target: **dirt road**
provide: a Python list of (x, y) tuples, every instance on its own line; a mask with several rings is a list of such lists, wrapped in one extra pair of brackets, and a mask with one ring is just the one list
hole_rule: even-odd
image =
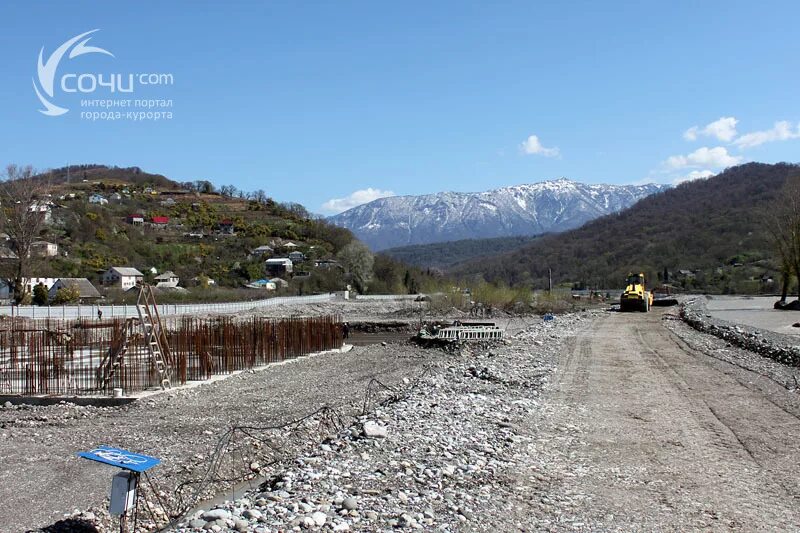
[(684, 531), (689, 530), (800, 531), (800, 413), (796, 392), (757, 381), (767, 379), (692, 349), (662, 325), (663, 310), (644, 314), (609, 313), (574, 338), (554, 378), (548, 407), (543, 412), (535, 447), (537, 469), (520, 478), (521, 485), (536, 486), (537, 479), (547, 484), (534, 491), (554, 517), (553, 529), (620, 531)]

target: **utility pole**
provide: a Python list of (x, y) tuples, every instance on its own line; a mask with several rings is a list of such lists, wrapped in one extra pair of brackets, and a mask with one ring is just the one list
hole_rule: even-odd
[(552, 293), (552, 272), (551, 268), (548, 268), (549, 284), (549, 292)]

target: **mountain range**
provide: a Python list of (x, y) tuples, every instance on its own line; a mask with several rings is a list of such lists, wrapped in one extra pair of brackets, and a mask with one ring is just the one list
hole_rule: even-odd
[[(550, 272), (555, 283), (577, 283), (592, 287), (618, 287), (628, 272), (643, 272), (654, 284), (665, 268), (671, 273), (682, 273), (683, 278), (671, 279), (691, 289), (715, 292), (748, 293), (779, 290), (777, 284), (764, 284), (763, 279), (777, 279), (776, 256), (768, 228), (769, 215), (788, 193), (784, 187), (800, 178), (800, 166), (786, 163), (773, 164), (749, 163), (727, 169), (716, 176), (683, 183), (663, 193), (646, 197), (626, 210), (599, 218), (570, 231), (542, 236), (510, 252), (477, 257), (447, 269), (451, 275), (517, 285), (547, 288)], [(473, 246), (481, 251), (484, 247), (480, 241)]]
[(470, 239), (534, 235), (551, 232), (559, 232), (579, 227), (588, 221), (625, 209), (643, 198), (670, 188), (661, 184), (629, 185), (585, 184), (562, 178), (560, 179), (500, 188), (483, 192), (466, 193), (448, 192), (415, 196), (400, 196), (383, 198), (355, 207), (328, 218), (329, 222), (348, 229), (375, 251), (401, 246)]

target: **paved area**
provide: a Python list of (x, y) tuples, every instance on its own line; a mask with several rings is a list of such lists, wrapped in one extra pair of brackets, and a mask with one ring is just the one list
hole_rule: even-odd
[(800, 322), (800, 311), (782, 311), (773, 309), (773, 305), (779, 298), (773, 297), (725, 296), (714, 296), (708, 298), (707, 307), (708, 311), (716, 318), (788, 335), (800, 336), (800, 328), (791, 326), (795, 323)]

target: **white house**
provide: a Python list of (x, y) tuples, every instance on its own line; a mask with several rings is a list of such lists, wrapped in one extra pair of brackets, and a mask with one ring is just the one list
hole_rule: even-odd
[(108, 204), (108, 200), (106, 198), (99, 194), (92, 194), (89, 198), (89, 203), (101, 205), (105, 205)]
[(53, 257), (58, 255), (58, 245), (47, 241), (39, 240), (41, 241), (35, 241), (31, 243), (30, 251), (31, 255), (42, 257)]
[(265, 267), (268, 273), (274, 275), (289, 273), (293, 272), (293, 264), (291, 260), (287, 258), (272, 258), (265, 261)]
[(36, 212), (44, 214), (44, 221), (48, 223), (52, 220), (52, 203), (45, 201), (34, 201), (29, 207), (30, 212)]
[(179, 277), (171, 271), (167, 271), (157, 276), (153, 279), (156, 281), (156, 287), (177, 287), (179, 282)]
[(118, 286), (123, 290), (127, 290), (134, 287), (139, 283), (143, 281), (143, 274), (135, 268), (129, 267), (111, 267), (103, 274), (101, 280), (104, 285)]
[(32, 292), (34, 287), (40, 283), (42, 283), (48, 291), (56, 282), (58, 278), (40, 277), (34, 278), (28, 278), (24, 280), (25, 287), (28, 292)]

